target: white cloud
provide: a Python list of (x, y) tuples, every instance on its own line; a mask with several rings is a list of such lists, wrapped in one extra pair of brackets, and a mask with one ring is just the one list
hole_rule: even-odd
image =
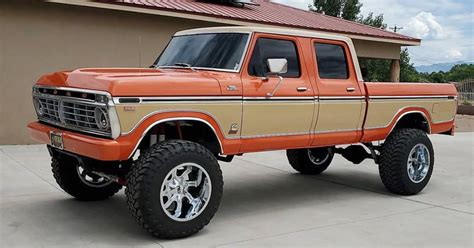
[[(372, 11), (375, 15), (384, 14), (384, 21), (390, 28), (395, 25), (403, 27), (400, 33), (410, 36), (417, 37), (423, 39), (421, 46), (408, 47), (411, 54), (412, 62), (417, 65), (461, 61), (474, 61), (474, 39), (473, 35), (474, 31), (473, 27), (474, 23), (474, 4), (472, 0), (435, 0), (425, 1), (403, 0), (360, 0), (363, 5), (361, 14), (365, 16)], [(307, 5), (313, 2), (312, 0), (271, 0), (273, 1), (289, 5), (303, 9), (307, 9)]]
[(453, 48), (447, 51), (446, 58), (449, 59), (459, 59), (463, 57), (463, 55), (461, 51), (457, 49)]
[(446, 37), (445, 33), (442, 26), (440, 24), (436, 19), (436, 17), (431, 13), (425, 12), (421, 12), (411, 19), (405, 28), (405, 33), (414, 37), (422, 39), (441, 39)]

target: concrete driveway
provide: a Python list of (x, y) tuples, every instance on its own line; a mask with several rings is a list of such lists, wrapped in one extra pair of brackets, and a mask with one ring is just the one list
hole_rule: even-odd
[(231, 163), (222, 163), (225, 181), (224, 196), (218, 213), (207, 227), (197, 235), (186, 239), (170, 241), (154, 239), (138, 226), (128, 212), (123, 191), (109, 200), (98, 202), (79, 202), (62, 192), (55, 183), (50, 171), (48, 154), (44, 146), (0, 146), (0, 190), (1, 194), (0, 217), (0, 247), (105, 247), (109, 246), (140, 247), (207, 247), (211, 246), (228, 247), (265, 247), (269, 246), (292, 247), (421, 247), (473, 247), (473, 152), (474, 133), (459, 133), (454, 137), (438, 135), (431, 137), (436, 151), (435, 169), (430, 183), (426, 189), (417, 196), (401, 197), (388, 193), (380, 181), (376, 165), (371, 161), (366, 161), (360, 165), (352, 165), (338, 156), (328, 170), (320, 176), (305, 176), (295, 173), (288, 164), (283, 151), (244, 155), (237, 158)]

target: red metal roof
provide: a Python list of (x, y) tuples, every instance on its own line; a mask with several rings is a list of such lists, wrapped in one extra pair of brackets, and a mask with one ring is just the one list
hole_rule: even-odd
[(277, 3), (272, 2), (268, 0), (254, 0), (259, 6), (246, 5), (245, 8), (226, 5), (209, 3), (193, 0), (99, 0), (98, 2), (156, 9), (175, 12), (207, 16), (241, 21), (308, 29), (329, 32), (365, 36), (414, 42), (420, 42), (421, 40), (353, 22), (338, 18), (296, 8)]

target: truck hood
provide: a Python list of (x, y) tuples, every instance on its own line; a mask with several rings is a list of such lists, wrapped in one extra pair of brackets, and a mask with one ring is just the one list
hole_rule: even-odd
[(73, 71), (59, 72), (44, 76), (39, 79), (37, 85), (60, 87), (65, 87), (94, 90), (105, 91), (109, 92), (113, 96), (174, 96), (178, 95), (182, 96), (217, 95), (221, 95), (219, 81), (211, 73), (203, 71), (193, 71), (189, 69), (159, 69), (117, 68), (87, 68)]

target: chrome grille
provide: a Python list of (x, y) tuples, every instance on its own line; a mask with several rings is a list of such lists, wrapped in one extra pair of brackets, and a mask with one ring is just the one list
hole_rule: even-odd
[(96, 123), (95, 116), (95, 110), (96, 106), (86, 105), (73, 102), (62, 101), (62, 109), (63, 113), (62, 117), (67, 125), (71, 125), (81, 127), (91, 128), (95, 129), (99, 129)]
[(95, 109), (100, 108), (106, 113), (106, 118), (109, 120), (108, 110), (107, 105), (87, 100), (75, 99), (67, 97), (47, 95), (35, 94), (33, 96), (34, 101), (38, 101), (42, 109), (42, 115), (38, 114), (38, 119), (41, 121), (68, 129), (78, 131), (90, 133), (103, 136), (111, 137), (111, 128), (105, 129), (100, 129), (96, 121)]
[(58, 99), (44, 98), (38, 98), (39, 102), (43, 105), (44, 109), (44, 113), (43, 118), (45, 118), (55, 122), (60, 122), (59, 111), (59, 101)]

